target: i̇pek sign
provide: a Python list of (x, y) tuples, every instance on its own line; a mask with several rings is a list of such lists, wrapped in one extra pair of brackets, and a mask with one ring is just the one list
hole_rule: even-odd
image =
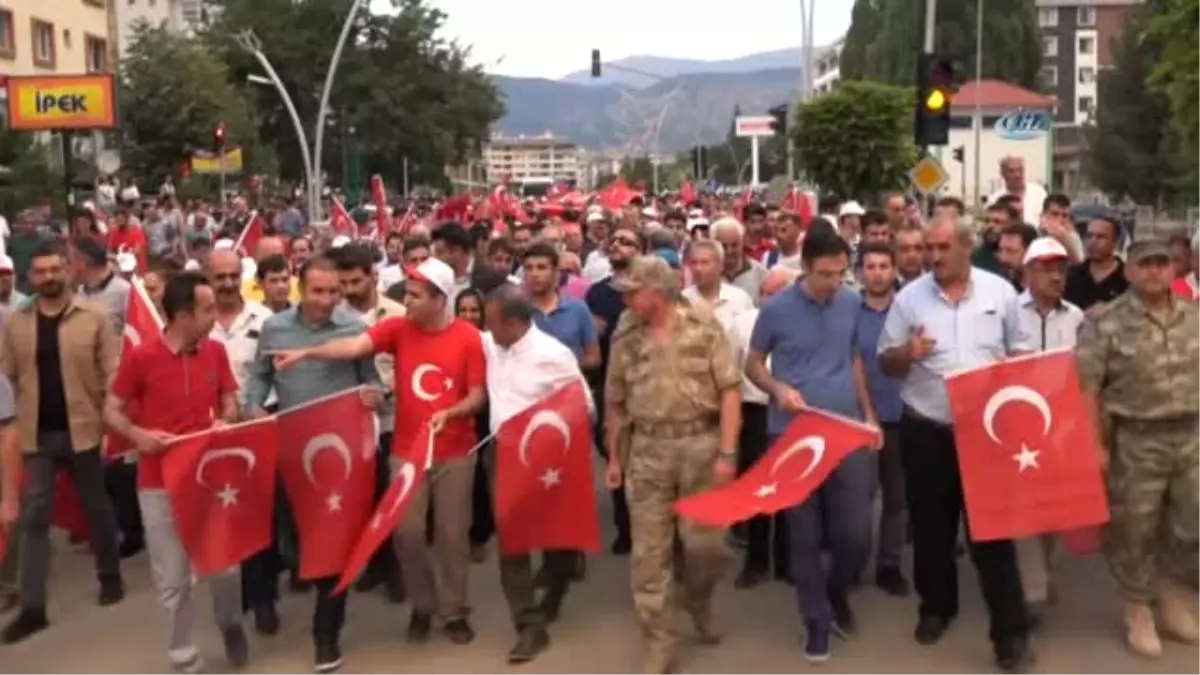
[(28, 131), (90, 129), (110, 129), (116, 126), (116, 106), (112, 74), (90, 74), (74, 76), (9, 76), (6, 81), (8, 113), (8, 127), (13, 130)]

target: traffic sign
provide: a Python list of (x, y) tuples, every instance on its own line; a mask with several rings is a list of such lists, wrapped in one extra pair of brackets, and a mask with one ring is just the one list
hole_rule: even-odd
[(914, 186), (924, 195), (928, 195), (937, 191), (949, 181), (950, 177), (940, 162), (931, 155), (927, 155), (920, 160), (916, 164), (907, 174)]
[(769, 137), (775, 134), (773, 127), (775, 120), (774, 116), (739, 116), (735, 118), (735, 135), (738, 137)]

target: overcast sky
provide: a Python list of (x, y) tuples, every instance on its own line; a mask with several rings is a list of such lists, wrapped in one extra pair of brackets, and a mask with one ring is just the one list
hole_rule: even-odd
[[(637, 54), (712, 61), (801, 45), (800, 0), (745, 0), (729, 2), (722, 0), (585, 0), (575, 3), (550, 0), (428, 0), (448, 15), (446, 35), (473, 46), (473, 56), (490, 72), (513, 76), (557, 78), (571, 72), (589, 67), (590, 49), (599, 48), (606, 62)], [(816, 0), (815, 44), (827, 44), (842, 36), (849, 26), (853, 0)]]

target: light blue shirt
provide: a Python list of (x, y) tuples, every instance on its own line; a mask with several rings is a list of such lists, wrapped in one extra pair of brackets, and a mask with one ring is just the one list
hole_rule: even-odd
[(972, 267), (966, 296), (955, 305), (948, 300), (932, 274), (926, 274), (906, 286), (898, 293), (888, 314), (878, 346), (878, 353), (904, 345), (919, 326), (935, 342), (931, 354), (921, 362), (913, 363), (902, 383), (900, 393), (901, 401), (921, 415), (946, 424), (953, 422), (944, 377), (956, 371), (998, 361), (1015, 352), (1032, 351), (1030, 338), (1023, 328), (1018, 313), (1017, 294), (1010, 282), (995, 274)]

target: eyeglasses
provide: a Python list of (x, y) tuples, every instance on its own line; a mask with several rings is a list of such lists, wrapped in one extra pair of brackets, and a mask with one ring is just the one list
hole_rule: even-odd
[(611, 240), (613, 244), (629, 247), (636, 247), (640, 245), (635, 239), (622, 237), (615, 237)]

